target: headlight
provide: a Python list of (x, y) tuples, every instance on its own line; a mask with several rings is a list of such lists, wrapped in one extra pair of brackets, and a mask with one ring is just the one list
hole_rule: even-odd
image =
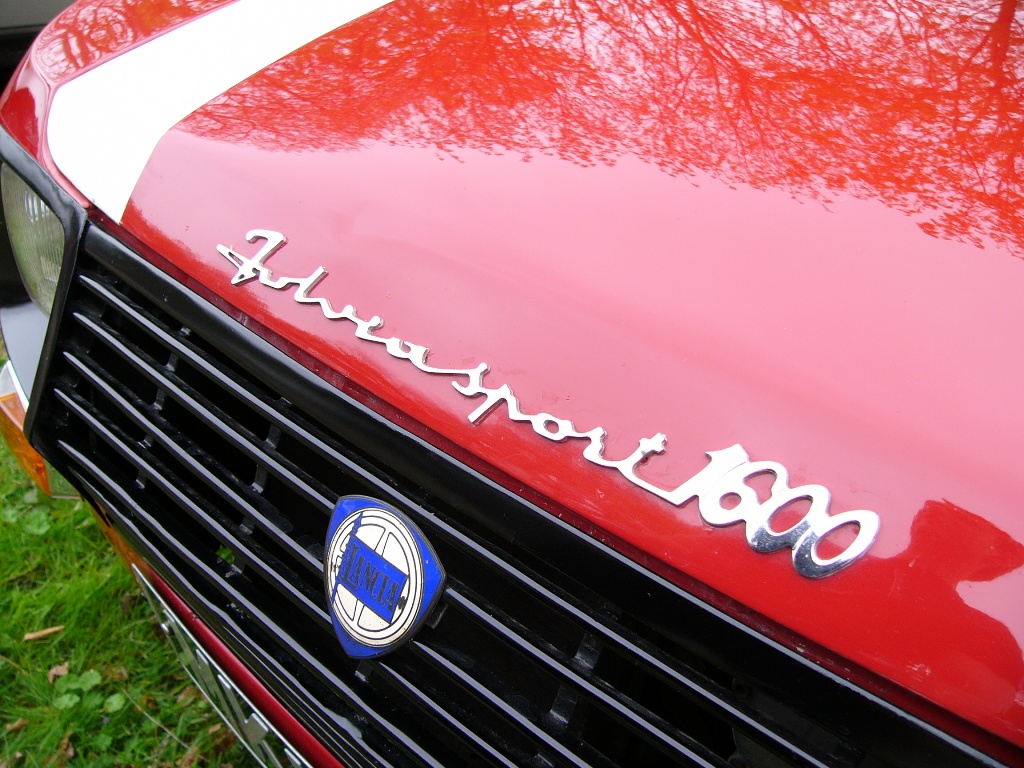
[(65, 248), (66, 237), (64, 228), (57, 216), (38, 194), (5, 163), (0, 169), (0, 190), (7, 227), (18, 268), (26, 288), (33, 301), (48, 314), (52, 309)]

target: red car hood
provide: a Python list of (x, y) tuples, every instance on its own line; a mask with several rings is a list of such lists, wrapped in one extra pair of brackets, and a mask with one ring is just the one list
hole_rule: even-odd
[[(971, 12), (939, 6), (929, 17), (896, 17), (873, 5), (749, 2), (737, 8), (656, 2), (493, 6), (444, 1), (424, 7), (400, 0), (314, 40), (206, 103), (161, 136), (123, 210), (108, 215), (290, 350), (297, 347), (381, 400), (379, 407), (552, 502), (549, 506), (682, 584), (696, 583), (777, 624), (1019, 745), (1024, 744), (1024, 514), (1024, 476), (1015, 460), (1024, 454), (1024, 274), (1020, 168), (1021, 34), (1011, 4)], [(864, 555), (839, 572), (816, 580), (797, 574), (789, 548), (762, 554), (747, 544), (744, 525), (710, 526), (696, 499), (677, 506), (648, 488), (675, 489), (734, 444), (751, 458), (788, 469), (788, 486), (814, 484), (830, 491), (830, 515), (865, 509), (878, 515), (879, 533)], [(82, 28), (73, 9), (40, 42), (31, 71), (55, 89), (78, 71), (187, 19), (168, 10), (146, 17), (107, 3), (140, 30), (76, 61), (57, 50)], [(564, 421), (579, 433), (604, 428), (603, 459), (618, 460), (649, 447), (633, 478), (595, 461), (593, 438), (545, 439)], [(514, 390), (517, 403), (464, 393), (470, 378), (426, 369), (471, 370), (485, 362), (490, 371), (477, 383)], [(259, 269), (239, 267), (266, 244), (267, 231), (288, 239)], [(849, 546), (858, 528), (845, 525), (821, 546), (825, 555)], [(317, 274), (326, 271), (311, 290), (269, 283)], [(430, 347), (423, 366), (410, 363), (408, 343)], [(468, 418), (486, 401), (497, 406), (474, 423)], [(68, 174), (87, 198), (90, 179)], [(238, 48), (259, 44), (248, 38), (223, 41)]]

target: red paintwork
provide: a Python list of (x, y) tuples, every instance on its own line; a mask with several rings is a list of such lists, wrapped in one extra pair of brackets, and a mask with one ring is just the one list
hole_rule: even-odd
[(73, 4), (60, 13), (39, 35), (28, 55), (21, 63), (3, 92), (0, 122), (83, 206), (89, 203), (66, 179), (54, 163), (44, 142), (40, 141), (53, 91), (68, 79), (182, 24), (232, 0), (147, 0), (145, 9), (140, 9), (123, 0), (96, 0)]
[[(1021, 35), (1012, 4), (970, 2), (895, 15), (870, 3), (693, 4), (632, 2), (537, 9), (451, 2), (424, 7), (400, 0), (273, 65), (192, 115), (162, 139), (122, 220), (126, 230), (253, 319), (445, 439), (589, 521), (630, 551), (644, 551), (665, 573), (694, 578), (805, 638), (1018, 745), (1024, 745), (1024, 518), (1021, 514), (1024, 393), (1024, 228), (1020, 178)], [(755, 554), (738, 526), (718, 530), (702, 523), (693, 504), (677, 509), (581, 458), (581, 444), (548, 442), (496, 411), (475, 427), (465, 418), (478, 404), (452, 390), (450, 379), (423, 374), (279, 291), (227, 283), (234, 270), (214, 249), (219, 242), (253, 254), (243, 235), (252, 227), (281, 230), (290, 242), (268, 265), (298, 277), (323, 264), (332, 272), (317, 292), (387, 321), (380, 334), (430, 346), (437, 366), (491, 365), (488, 385), (512, 385), (526, 412), (543, 411), (609, 432), (607, 455), (619, 459), (659, 430), (669, 435), (668, 450), (643, 468), (645, 478), (671, 489), (704, 465), (704, 453), (740, 442), (753, 458), (780, 461), (796, 483), (821, 483), (833, 492), (832, 512), (866, 508), (882, 517), (880, 537), (863, 560), (822, 582), (796, 576), (786, 553)], [(42, 108), (14, 88), (0, 119), (19, 138)], [(57, 24), (49, 34), (67, 39), (71, 28)]]

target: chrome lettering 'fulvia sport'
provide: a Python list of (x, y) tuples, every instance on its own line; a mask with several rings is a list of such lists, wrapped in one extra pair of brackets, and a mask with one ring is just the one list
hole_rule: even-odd
[[(706, 453), (710, 463), (675, 489), (665, 489), (638, 476), (637, 468), (653, 455), (665, 453), (668, 438), (662, 433), (640, 440), (636, 449), (626, 458), (615, 460), (604, 457), (606, 430), (600, 427), (581, 432), (572, 421), (547, 413), (525, 413), (508, 383), (493, 388), (483, 383), (490, 366), (483, 362), (472, 368), (439, 368), (428, 364), (429, 348), (397, 338), (374, 335), (385, 323), (379, 316), (362, 319), (351, 304), (336, 310), (329, 299), (313, 293), (329, 272), (321, 266), (305, 277), (276, 276), (265, 262), (288, 242), (286, 237), (276, 231), (253, 229), (246, 234), (247, 242), (265, 241), (254, 256), (245, 256), (224, 245), (216, 248), (237, 270), (230, 283), (237, 286), (255, 279), (264, 286), (278, 290), (294, 289), (293, 299), (300, 304), (317, 305), (328, 320), (352, 322), (356, 339), (383, 345), (389, 356), (407, 361), (424, 373), (454, 377), (453, 388), (468, 398), (484, 397), (468, 418), (475, 425), (504, 403), (510, 420), (529, 423), (536, 434), (551, 441), (585, 440), (581, 456), (591, 463), (618, 471), (630, 483), (678, 507), (696, 498), (701, 519), (715, 527), (744, 522), (747, 542), (756, 551), (765, 553), (791, 548), (794, 566), (799, 574), (812, 578), (828, 577), (864, 554), (877, 536), (880, 518), (872, 511), (858, 510), (829, 515), (830, 493), (824, 486), (813, 484), (790, 487), (787, 469), (775, 461), (753, 461), (739, 444)], [(816, 550), (821, 539), (845, 526), (856, 527), (857, 533), (841, 552), (825, 559)], [(778, 512), (798, 502), (808, 509), (800, 520), (781, 532), (771, 525)], [(769, 497), (762, 502), (747, 481), (757, 475), (774, 475)]]

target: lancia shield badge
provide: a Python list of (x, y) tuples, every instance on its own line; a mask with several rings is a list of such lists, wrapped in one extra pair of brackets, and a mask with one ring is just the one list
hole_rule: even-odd
[(388, 503), (363, 496), (345, 496), (337, 503), (329, 525), (325, 550), (325, 588), (335, 631), (346, 653), (353, 658), (372, 658), (394, 650), (412, 637), (431, 611), (443, 588), (445, 574), (431, 546), (411, 520)]

